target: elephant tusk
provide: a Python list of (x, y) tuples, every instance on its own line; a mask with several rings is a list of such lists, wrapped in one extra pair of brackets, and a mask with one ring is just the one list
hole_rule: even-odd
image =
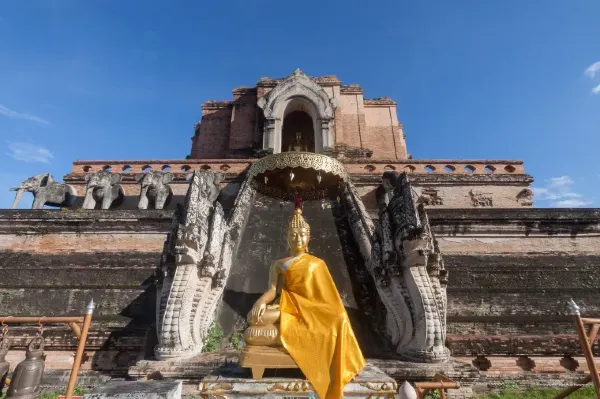
[(18, 189), (17, 188), (16, 193), (11, 209), (15, 209), (21, 198), (24, 192), (24, 189)]

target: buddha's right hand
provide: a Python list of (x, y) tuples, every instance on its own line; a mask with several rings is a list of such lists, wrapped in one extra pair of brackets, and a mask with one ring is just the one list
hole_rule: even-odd
[(250, 313), (250, 317), (252, 324), (254, 324), (258, 323), (264, 313), (266, 309), (266, 304), (262, 303), (256, 303), (253, 307)]

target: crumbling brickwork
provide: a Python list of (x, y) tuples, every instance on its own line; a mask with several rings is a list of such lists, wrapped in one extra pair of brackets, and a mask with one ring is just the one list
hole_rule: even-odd
[[(600, 212), (592, 210), (528, 209), (465, 209), (457, 210), (429, 209), (430, 220), (449, 272), (448, 297), (448, 346), (456, 356), (473, 355), (552, 355), (581, 354), (571, 319), (567, 314), (566, 303), (572, 297), (581, 307), (583, 316), (600, 317), (600, 307), (597, 300), (600, 284), (597, 269), (600, 253), (597, 236), (600, 229)], [(597, 343), (593, 349), (600, 354)]]
[[(159, 263), (166, 235), (170, 227), (172, 211), (114, 211), (81, 210), (73, 211), (45, 210), (40, 211), (0, 211), (0, 272), (3, 277), (0, 282), (0, 307), (2, 315), (23, 316), (53, 316), (82, 315), (87, 302), (93, 298), (96, 304), (92, 325), (86, 346), (88, 360), (82, 367), (114, 371), (118, 369), (123, 370), (148, 354), (155, 343), (155, 303), (154, 272)], [(46, 341), (47, 368), (60, 367), (64, 362), (64, 350), (73, 352), (77, 342), (67, 326), (47, 326), (44, 334)], [(9, 328), (14, 349), (23, 349), (37, 330), (35, 326), (16, 326)], [(11, 356), (21, 356), (18, 351), (11, 351)]]
[[(398, 160), (407, 158), (406, 146), (403, 132), (396, 115), (396, 103), (389, 99), (363, 99), (363, 89), (356, 85), (344, 85), (334, 76), (310, 78), (329, 99), (334, 99), (338, 105), (334, 111), (333, 123), (330, 127), (334, 145), (341, 145), (372, 150), (372, 159), (391, 159)], [(191, 158), (204, 159), (226, 158), (240, 149), (263, 149), (264, 113), (257, 105), (257, 101), (279, 85), (284, 79), (262, 78), (255, 87), (240, 87), (233, 90), (233, 100), (221, 101), (209, 101), (202, 105), (202, 118), (196, 129), (192, 142)], [(321, 122), (312, 115), (313, 122), (317, 127)], [(285, 112), (283, 118), (281, 125), (285, 124)], [(311, 112), (307, 108), (303, 112)]]

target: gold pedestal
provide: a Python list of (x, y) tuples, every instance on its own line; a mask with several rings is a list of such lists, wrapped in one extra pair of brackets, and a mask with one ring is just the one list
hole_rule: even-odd
[(242, 351), (240, 357), (240, 366), (247, 368), (251, 368), (252, 372), (252, 378), (258, 380), (262, 378), (265, 369), (270, 368), (298, 368), (296, 363), (283, 347), (255, 346), (246, 346)]
[(252, 369), (252, 378), (258, 380), (262, 378), (265, 369), (270, 368), (298, 368), (298, 366), (281, 343), (278, 324), (280, 313), (277, 305), (270, 305), (261, 318), (259, 322), (249, 327), (244, 334), (246, 345), (240, 355), (240, 366)]

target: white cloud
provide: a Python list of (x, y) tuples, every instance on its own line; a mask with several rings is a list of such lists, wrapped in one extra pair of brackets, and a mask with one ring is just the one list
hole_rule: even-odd
[(595, 94), (600, 94), (600, 83), (599, 85), (592, 89), (592, 93)]
[(594, 78), (596, 73), (596, 72), (600, 71), (600, 61), (598, 61), (591, 65), (586, 69), (585, 74), (591, 78)]
[(10, 109), (1, 104), (0, 105), (0, 114), (9, 118), (20, 119), (31, 121), (40, 124), (45, 125), (49, 125), (48, 121), (39, 117), (25, 113), (21, 113)]
[(29, 143), (21, 142), (15, 142), (13, 143), (9, 143), (8, 147), (10, 151), (6, 154), (17, 160), (27, 162), (33, 162), (50, 163), (50, 161), (53, 157), (52, 153), (46, 148)]
[(570, 199), (572, 200), (563, 200), (553, 203), (553, 206), (557, 207), (561, 207), (571, 208), (587, 206), (591, 204), (591, 202), (582, 200)]
[(546, 180), (547, 183), (545, 187), (536, 187), (532, 188), (534, 192), (536, 200), (547, 201), (552, 201), (550, 206), (559, 207), (578, 207), (590, 205), (592, 203), (582, 198), (582, 195), (573, 191), (574, 180), (568, 176), (561, 176)]

